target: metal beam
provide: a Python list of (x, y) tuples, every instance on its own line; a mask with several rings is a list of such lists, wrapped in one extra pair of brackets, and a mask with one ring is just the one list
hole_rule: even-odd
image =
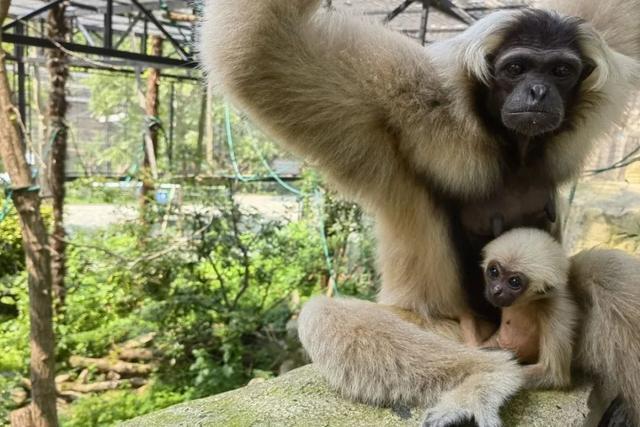
[(140, 53), (142, 54), (146, 54), (147, 50), (148, 38), (148, 20), (144, 18), (143, 23), (143, 33), (141, 34), (141, 38)]
[(186, 52), (182, 46), (172, 36), (156, 18), (153, 13), (148, 10), (137, 0), (130, 0), (147, 18), (150, 21), (157, 27), (165, 37), (176, 49), (180, 55), (184, 60), (189, 60), (190, 54)]
[[(133, 13), (139, 10), (135, 5), (129, 4), (124, 4), (120, 2), (115, 2), (113, 9), (113, 14), (122, 16)], [(92, 11), (103, 15), (106, 9), (105, 6), (99, 6), (82, 4), (82, 1), (76, 2), (72, 1), (71, 4), (79, 9), (83, 9), (88, 11)], [(176, 9), (187, 8), (189, 7), (189, 3), (182, 0), (165, 0), (164, 3), (170, 9)], [(142, 5), (148, 8), (154, 8), (159, 4), (158, 0), (153, 0), (151, 1), (143, 1)], [(83, 16), (87, 14), (86, 12), (80, 12), (75, 14), (78, 16)]]
[[(27, 111), (26, 104), (26, 71), (24, 61), (24, 47), (20, 45), (14, 45), (17, 67), (18, 89), (18, 109), (22, 123), (26, 125), (27, 121), (26, 112)], [(20, 35), (24, 34), (24, 26), (23, 22), (18, 22), (15, 29), (16, 34)], [(25, 141), (26, 135), (24, 135), (22, 130), (19, 131), (24, 143)]]
[(462, 22), (470, 25), (477, 20), (471, 15), (464, 10), (455, 5), (452, 1), (448, 0), (436, 0), (433, 4), (434, 7), (440, 10), (444, 13)]
[(404, 2), (389, 13), (388, 14), (383, 21), (385, 24), (388, 23), (396, 17), (407, 9), (410, 5), (414, 3), (415, 0), (405, 0)]
[(107, 8), (104, 15), (104, 29), (103, 44), (105, 48), (110, 49), (113, 47), (112, 39), (113, 31), (113, 0), (107, 0)]
[[(75, 58), (70, 58), (69, 63), (70, 69), (89, 73), (94, 71), (99, 72), (124, 74), (125, 75), (135, 75), (135, 70), (126, 67), (134, 67), (141, 64), (131, 61), (116, 59), (102, 59), (100, 63), (92, 64), (88, 63), (84, 60)], [(174, 67), (158, 64), (154, 64), (154, 66), (162, 69), (162, 76), (164, 80), (171, 81), (183, 81), (202, 82), (202, 77), (197, 75), (197, 69), (188, 69), (189, 74), (182, 75), (178, 74), (168, 73), (164, 70), (176, 67)], [(23, 60), (25, 64), (36, 64), (41, 66), (47, 63), (46, 58), (42, 57), (25, 57)], [(16, 62), (15, 55), (7, 55), (8, 62)]]
[(422, 0), (422, 9), (421, 22), (419, 34), (419, 39), (423, 47), (426, 43), (426, 38), (428, 22), (430, 4), (430, 0)]
[[(91, 46), (67, 42), (60, 42), (59, 44), (66, 49), (72, 52), (81, 53), (92, 55), (130, 60), (142, 64), (167, 66), (172, 67), (197, 68), (197, 63), (192, 60), (185, 60), (141, 54), (130, 52)], [(2, 37), (4, 42), (22, 46), (32, 46), (46, 48), (54, 48), (59, 47), (49, 39), (9, 33), (4, 33)]]
[(64, 1), (65, 0), (54, 0), (46, 4), (42, 7), (34, 10), (30, 12), (3, 26), (1, 30), (5, 31), (17, 25), (18, 23), (30, 20), (30, 19), (39, 15), (51, 9)]
[(92, 36), (88, 30), (85, 26), (77, 22), (77, 26), (80, 31), (87, 41), (87, 43), (91, 46), (95, 46), (96, 44)]
[(126, 39), (131, 33), (136, 24), (138, 23), (141, 18), (141, 14), (137, 14), (133, 20), (132, 19), (128, 27), (125, 32), (121, 35), (120, 39), (116, 42), (115, 47), (117, 50), (120, 46)]

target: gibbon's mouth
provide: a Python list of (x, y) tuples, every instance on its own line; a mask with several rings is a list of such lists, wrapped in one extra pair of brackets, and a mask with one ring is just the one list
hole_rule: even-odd
[(512, 305), (513, 301), (509, 300), (510, 301), (502, 301), (498, 298), (494, 297), (489, 300), (489, 301), (494, 307), (499, 308), (504, 308), (508, 307)]
[(506, 308), (511, 306), (513, 304), (509, 303), (501, 303), (497, 301), (494, 301), (493, 304), (496, 308)]
[(502, 115), (503, 124), (508, 128), (518, 133), (528, 136), (534, 136), (554, 131), (561, 125), (563, 119), (563, 115), (557, 112), (537, 111), (505, 111)]

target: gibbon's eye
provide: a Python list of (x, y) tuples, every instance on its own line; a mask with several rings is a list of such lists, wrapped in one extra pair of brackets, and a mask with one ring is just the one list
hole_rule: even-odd
[(571, 75), (573, 70), (572, 69), (569, 65), (564, 64), (560, 64), (553, 69), (553, 72), (554, 76), (562, 78), (567, 77)]
[(518, 276), (513, 276), (509, 278), (508, 283), (510, 288), (514, 290), (519, 290), (522, 286), (522, 281), (520, 277)]
[(500, 275), (500, 274), (499, 270), (495, 264), (491, 264), (493, 265), (488, 266), (487, 271), (488, 276), (493, 279), (497, 279)]
[(524, 66), (519, 63), (515, 62), (506, 66), (505, 70), (510, 76), (515, 77), (519, 76), (519, 75), (523, 74), (524, 70)]

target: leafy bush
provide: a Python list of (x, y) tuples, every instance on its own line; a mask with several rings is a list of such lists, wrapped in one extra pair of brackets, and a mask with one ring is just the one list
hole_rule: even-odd
[[(10, 203), (6, 217), (0, 223), (0, 277), (16, 274), (23, 270), (25, 263), (25, 257), (22, 244), (20, 221), (14, 207)], [(45, 223), (51, 224), (52, 212), (50, 206), (44, 206), (41, 210)], [(5, 199), (0, 196), (0, 206), (4, 205)], [(2, 288), (0, 288), (0, 295), (2, 295)]]
[(112, 391), (103, 394), (80, 399), (69, 408), (60, 414), (62, 425), (69, 427), (104, 426), (116, 424), (117, 422), (145, 414), (161, 408), (182, 402), (185, 398), (178, 393), (165, 388), (155, 387), (141, 391), (122, 390)]
[[(300, 345), (291, 337), (289, 323), (307, 297), (327, 285), (328, 269), (323, 250), (322, 226), (334, 264), (341, 293), (371, 295), (374, 281), (369, 231), (359, 209), (326, 195), (307, 199), (304, 219), (293, 222), (267, 221), (253, 213), (240, 211), (229, 188), (211, 198), (213, 208), (185, 215), (164, 230), (160, 226), (142, 227), (134, 223), (91, 232), (77, 232), (71, 236), (67, 254), (66, 305), (56, 318), (58, 371), (69, 371), (65, 361), (72, 355), (100, 357), (108, 353), (114, 344), (147, 332), (157, 332), (154, 344), (161, 354), (151, 387), (144, 392), (118, 391), (78, 400), (65, 411), (65, 425), (106, 425), (181, 401), (213, 394), (242, 386), (253, 378), (275, 376), (285, 360), (300, 363)], [(17, 291), (19, 316), (0, 324), (0, 347), (10, 349), (0, 353), (0, 372), (27, 376), (28, 343), (27, 295), (24, 274), (12, 277), (7, 286)]]

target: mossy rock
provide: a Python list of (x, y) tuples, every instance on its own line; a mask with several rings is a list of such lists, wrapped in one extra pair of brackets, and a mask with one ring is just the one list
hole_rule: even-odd
[[(128, 421), (123, 426), (134, 427), (184, 426), (192, 427), (207, 426), (243, 427), (248, 426), (418, 426), (425, 409), (404, 407), (378, 408), (345, 400), (328, 388), (326, 383), (311, 364), (290, 372), (278, 378), (207, 398), (178, 405)], [(594, 398), (590, 399), (593, 387), (583, 382), (572, 391), (541, 391), (520, 393), (503, 411), (504, 426), (549, 427), (590, 426), (601, 414), (601, 405), (593, 409)]]

